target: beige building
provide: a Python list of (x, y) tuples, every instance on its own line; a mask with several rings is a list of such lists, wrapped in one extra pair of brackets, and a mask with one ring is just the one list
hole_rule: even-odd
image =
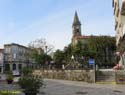
[(112, 5), (114, 9), (115, 24), (116, 38), (117, 53), (116, 53), (118, 56), (119, 57), (117, 61), (119, 61), (117, 62), (123, 65), (125, 65), (125, 0), (113, 0)]
[(72, 26), (72, 34), (73, 32), (72, 41), (72, 45), (74, 46), (80, 41), (82, 41), (82, 43), (86, 43), (89, 38), (91, 37), (89, 36), (82, 35), (81, 30), (81, 23), (77, 14), (77, 12), (75, 12), (75, 14)]

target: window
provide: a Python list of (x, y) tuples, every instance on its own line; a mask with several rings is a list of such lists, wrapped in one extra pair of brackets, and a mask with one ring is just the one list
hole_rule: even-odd
[(5, 71), (10, 71), (10, 65), (9, 64), (5, 64)]
[(13, 70), (16, 70), (16, 64), (13, 64)]
[(19, 71), (20, 70), (22, 69), (22, 64), (18, 64)]
[(2, 67), (0, 67), (0, 73), (2, 73)]
[(16, 59), (16, 53), (14, 53), (13, 56), (14, 59)]
[(5, 52), (8, 53), (10, 53), (10, 48), (8, 46), (6, 49), (5, 47)]
[(79, 29), (79, 26), (76, 26), (76, 29)]

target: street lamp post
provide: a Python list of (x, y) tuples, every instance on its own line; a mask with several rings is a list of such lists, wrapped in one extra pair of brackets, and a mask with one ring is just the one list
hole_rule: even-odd
[(47, 50), (48, 46), (46, 44), (45, 47), (45, 63), (47, 69)]
[(84, 65), (85, 59), (83, 55), (81, 58), (81, 69), (84, 69), (83, 63)]
[(73, 63), (72, 64), (74, 70), (74, 56), (72, 54), (71, 58)]
[(47, 50), (48, 46), (46, 44), (45, 48), (45, 52), (47, 56)]

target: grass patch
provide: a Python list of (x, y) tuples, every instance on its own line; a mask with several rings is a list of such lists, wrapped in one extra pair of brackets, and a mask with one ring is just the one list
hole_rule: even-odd
[(13, 90), (0, 90), (0, 95), (16, 95), (20, 93), (21, 93), (21, 91)]

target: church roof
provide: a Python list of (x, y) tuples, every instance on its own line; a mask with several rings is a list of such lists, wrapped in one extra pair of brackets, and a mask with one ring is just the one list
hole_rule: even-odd
[(81, 25), (81, 21), (80, 23), (77, 13), (77, 11), (75, 11), (74, 22), (73, 20), (73, 25)]
[(77, 36), (77, 39), (86, 39), (90, 38), (90, 36), (86, 36), (82, 35), (84, 36)]

